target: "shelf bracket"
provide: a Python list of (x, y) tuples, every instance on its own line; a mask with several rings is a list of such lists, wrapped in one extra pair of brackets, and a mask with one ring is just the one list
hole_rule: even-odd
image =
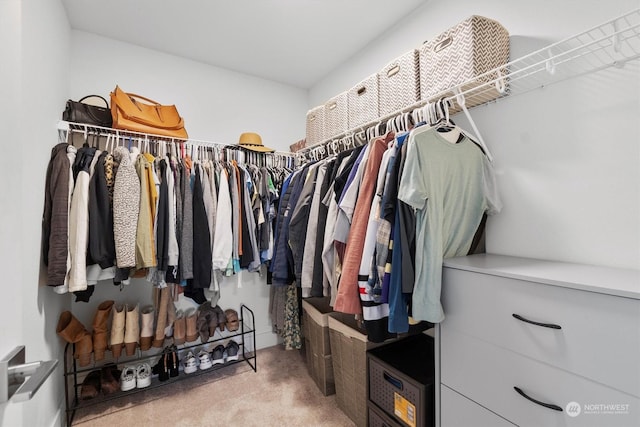
[(25, 346), (18, 346), (2, 359), (0, 361), (0, 404), (10, 400), (14, 402), (23, 402), (31, 399), (57, 366), (58, 360), (30, 362), (25, 364)]
[(620, 37), (618, 21), (612, 21), (614, 32), (612, 37), (613, 43), (613, 49), (616, 53), (620, 53)]
[(551, 75), (555, 74), (556, 69), (556, 65), (554, 61), (553, 60), (553, 55), (551, 51), (549, 49), (548, 54), (549, 58), (545, 61), (545, 67), (548, 73)]

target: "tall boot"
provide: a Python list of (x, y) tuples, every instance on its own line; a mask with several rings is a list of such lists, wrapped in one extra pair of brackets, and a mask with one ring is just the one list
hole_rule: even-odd
[(190, 308), (185, 312), (186, 334), (186, 342), (193, 342), (197, 340), (198, 336), (197, 321), (198, 313), (195, 308)]
[(174, 284), (168, 284), (169, 292), (169, 296), (167, 304), (167, 322), (165, 328), (165, 338), (169, 338), (173, 337), (174, 329), (174, 324), (176, 316), (176, 311), (175, 306), (173, 300), (173, 292)]
[(65, 311), (60, 315), (56, 330), (57, 334), (69, 343), (75, 344), (75, 348), (74, 357), (79, 360), (80, 367), (83, 367), (89, 365), (91, 361), (92, 345), (92, 340), (91, 335), (77, 318), (69, 311)]
[(140, 349), (143, 351), (150, 350), (154, 334), (154, 328), (153, 330), (154, 320), (154, 310), (153, 306), (149, 305), (142, 308), (141, 313), (141, 324), (142, 324), (140, 336)]
[(110, 347), (113, 357), (117, 359), (121, 356), (122, 347), (124, 343), (125, 321), (125, 308), (123, 304), (114, 304), (112, 312), (113, 312), (110, 340)]
[(196, 326), (200, 337), (201, 343), (205, 343), (209, 340), (210, 336), (210, 324), (212, 313), (209, 307), (203, 307), (204, 303), (198, 310), (198, 314), (196, 322)]
[(173, 334), (174, 344), (176, 345), (180, 345), (185, 343), (186, 333), (186, 326), (184, 314), (182, 310), (178, 310), (176, 313), (176, 318), (174, 322)]
[(170, 291), (168, 287), (162, 288), (156, 288), (156, 291), (159, 295), (158, 302), (156, 308), (158, 315), (156, 325), (155, 334), (152, 346), (157, 348), (161, 348), (164, 346), (165, 330), (167, 319), (167, 309), (170, 295)]
[(93, 320), (93, 348), (95, 361), (99, 361), (104, 359), (104, 353), (108, 346), (108, 327), (107, 325), (108, 321), (114, 301), (112, 300), (108, 300), (103, 302), (99, 305)]
[[(219, 305), (216, 305), (213, 309), (216, 314), (217, 318), (217, 325), (220, 331), (220, 332), (224, 331), (227, 321), (226, 315), (224, 311), (221, 309)], [(213, 335), (213, 331), (212, 330), (211, 335)]]
[(135, 350), (138, 344), (140, 335), (139, 316), (139, 308), (137, 303), (133, 308), (127, 306), (126, 313), (125, 336), (124, 342), (127, 356), (131, 356), (135, 354)]

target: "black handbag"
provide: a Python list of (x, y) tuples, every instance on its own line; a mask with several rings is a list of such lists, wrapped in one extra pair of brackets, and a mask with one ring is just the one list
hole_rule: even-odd
[[(111, 128), (113, 123), (110, 109), (106, 99), (98, 95), (88, 95), (78, 101), (68, 100), (62, 115), (62, 119), (69, 122), (81, 123)], [(95, 97), (104, 101), (105, 107), (83, 103), (84, 100)]]

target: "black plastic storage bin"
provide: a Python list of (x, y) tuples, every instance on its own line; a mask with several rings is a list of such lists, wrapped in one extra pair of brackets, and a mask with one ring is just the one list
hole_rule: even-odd
[(393, 343), (372, 349), (367, 352), (368, 390), (369, 405), (373, 404), (402, 426), (417, 427), (434, 427), (434, 357), (433, 338), (425, 334), (421, 333), (404, 338)]
[(403, 427), (403, 424), (393, 420), (383, 411), (373, 403), (369, 402), (368, 407), (368, 427)]

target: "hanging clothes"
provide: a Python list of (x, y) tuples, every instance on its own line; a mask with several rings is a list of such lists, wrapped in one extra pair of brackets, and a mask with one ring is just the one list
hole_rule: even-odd
[(194, 269), (193, 276), (193, 288), (209, 288), (211, 281), (211, 273), (212, 269), (211, 260), (211, 244), (210, 240), (211, 236), (209, 229), (209, 222), (206, 209), (205, 200), (206, 195), (204, 188), (203, 170), (200, 165), (195, 165), (195, 179), (193, 191), (193, 232), (193, 265)]
[(218, 290), (218, 276), (234, 274), (242, 269), (258, 272), (262, 264), (270, 262), (275, 251), (274, 225), (279, 194), (283, 179), (291, 173), (283, 168), (267, 168), (265, 160), (256, 156), (251, 158), (262, 166), (240, 164), (235, 159), (227, 164), (212, 161), (205, 149), (199, 152), (205, 157), (194, 166), (189, 156), (178, 156), (172, 146), (171, 154), (158, 157), (141, 151), (134, 143), (143, 144), (142, 140), (129, 140), (128, 149), (123, 146), (115, 147), (113, 155), (85, 145), (79, 150), (64, 142), (53, 148), (47, 171), (47, 184), (43, 214), (43, 259), (47, 268), (47, 281), (57, 293), (74, 292), (78, 301), (88, 301), (93, 292), (93, 286), (100, 280), (112, 279), (115, 284), (128, 284), (130, 277), (144, 277), (158, 288), (175, 283), (183, 286), (173, 286), (173, 298), (183, 291), (197, 302), (204, 302), (204, 289)]
[(346, 244), (342, 272), (338, 286), (338, 293), (334, 307), (334, 310), (346, 313), (358, 314), (362, 313), (358, 288), (358, 274), (364, 248), (365, 237), (370, 210), (377, 179), (377, 173), (379, 169), (383, 154), (386, 150), (388, 142), (394, 137), (391, 133), (386, 137), (373, 139), (369, 144), (370, 148), (369, 158), (364, 165), (362, 183), (359, 188), (358, 197), (353, 212), (353, 220)]
[(501, 205), (496, 189), (492, 166), (482, 151), (466, 137), (454, 144), (443, 138), (437, 130), (432, 128), (420, 128), (412, 132), (408, 145), (406, 162), (400, 183), (398, 198), (416, 209), (416, 276), (412, 299), (412, 312), (414, 319), (437, 323), (444, 319), (444, 314), (440, 301), (442, 262), (444, 258), (467, 254), (485, 212), (492, 215), (500, 211)]
[(96, 164), (93, 176), (89, 185), (89, 225), (88, 264), (98, 264), (102, 270), (115, 266), (115, 247), (113, 225), (113, 220), (112, 199), (110, 196), (107, 181), (107, 169), (110, 156), (112, 161), (112, 155), (104, 150), (100, 155)]
[[(308, 219), (306, 229), (302, 259), (305, 260), (315, 260), (316, 242), (319, 229), (319, 221), (322, 185), (327, 168), (327, 161), (321, 161), (318, 167), (313, 187), (313, 192), (309, 209)], [(306, 261), (302, 263), (300, 282), (303, 298), (311, 296), (322, 296), (322, 280), (317, 285), (314, 293), (313, 284), (313, 279), (315, 263)]]
[(155, 251), (155, 243), (154, 228), (155, 200), (157, 197), (155, 185), (151, 171), (152, 165), (148, 158), (144, 155), (139, 155), (136, 160), (135, 166), (140, 180), (140, 189), (139, 212), (136, 234), (136, 268), (140, 269), (157, 266), (157, 261)]
[(327, 161), (327, 165), (323, 180), (320, 186), (316, 237), (313, 261), (313, 268), (311, 281), (312, 283), (311, 296), (315, 297), (330, 296), (330, 288), (328, 280), (324, 276), (324, 269), (322, 259), (328, 214), (329, 207), (324, 201), (335, 176), (334, 172), (336, 168), (337, 159), (335, 157)]
[(181, 194), (183, 195), (182, 215), (180, 246), (180, 255), (179, 264), (182, 282), (181, 285), (186, 285), (186, 280), (193, 279), (193, 236), (194, 232), (193, 225), (193, 194), (191, 188), (191, 177), (190, 158), (186, 158), (179, 166), (181, 168), (180, 181)]
[(69, 214), (69, 245), (70, 263), (69, 280), (68, 284), (70, 292), (83, 291), (87, 289), (86, 265), (88, 244), (89, 220), (88, 214), (89, 204), (89, 184), (98, 158), (100, 154), (94, 147), (83, 146), (77, 153), (73, 168), (75, 183)]
[(70, 158), (67, 153), (73, 154), (74, 159), (77, 149), (65, 143), (60, 143), (52, 148), (50, 161), (47, 167), (45, 195), (42, 225), (42, 257), (47, 270), (47, 285), (57, 287), (67, 284), (68, 260), (68, 222), (70, 183), (70, 179), (72, 179)]
[(116, 260), (118, 268), (133, 268), (136, 264), (135, 252), (136, 234), (139, 210), (140, 196), (140, 183), (130, 152), (124, 147), (116, 147), (114, 155), (119, 164), (114, 184), (114, 200), (113, 204), (114, 216), (114, 236), (116, 251)]
[(303, 286), (307, 291), (302, 292), (304, 296), (305, 292), (310, 292), (310, 283), (302, 283), (301, 279), (305, 244), (307, 237), (307, 226), (309, 222), (309, 215), (318, 171), (321, 165), (320, 163), (315, 163), (308, 168), (305, 176), (300, 179), (304, 179), (298, 200), (292, 212), (289, 224), (289, 243), (293, 257), (293, 261), (294, 275), (299, 286)]
[(218, 237), (213, 241), (212, 258), (213, 268), (218, 270), (225, 271), (232, 265), (233, 251), (233, 237), (228, 231), (232, 229), (233, 215), (233, 210), (228, 177), (228, 171), (223, 167), (218, 166), (219, 175), (218, 204), (216, 223), (214, 235)]

